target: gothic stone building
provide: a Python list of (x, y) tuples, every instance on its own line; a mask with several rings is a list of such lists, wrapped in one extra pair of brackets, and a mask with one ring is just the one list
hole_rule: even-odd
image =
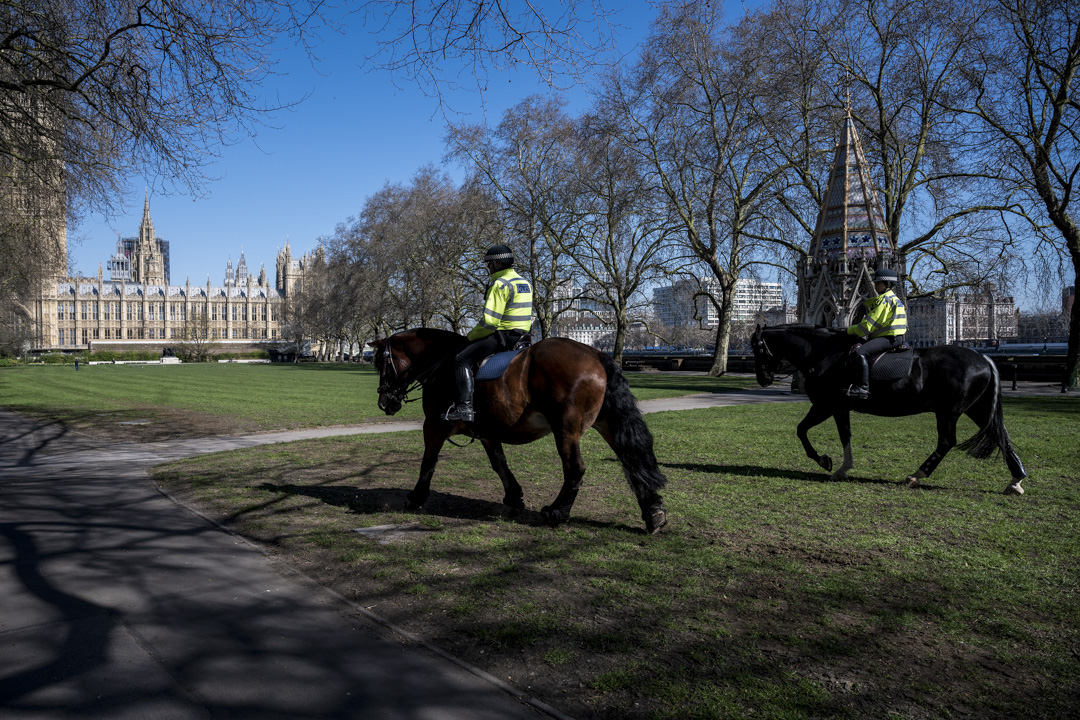
[(242, 251), (235, 271), (230, 259), (222, 285), (192, 285), (188, 279), (182, 286), (168, 283), (168, 245), (156, 237), (147, 198), (137, 238), (118, 241), (117, 252), (109, 262), (110, 277), (105, 280), (100, 264), (96, 277), (64, 277), (47, 287), (39, 306), (36, 351), (113, 350), (160, 350), (180, 343), (195, 321), (207, 330), (211, 352), (246, 351), (282, 337), (283, 310), (290, 295), (302, 290), (305, 272), (313, 262), (322, 261), (322, 247), (312, 254), (294, 257), (288, 244), (277, 255), (275, 284), (268, 284), (264, 267), (257, 276), (250, 274)]

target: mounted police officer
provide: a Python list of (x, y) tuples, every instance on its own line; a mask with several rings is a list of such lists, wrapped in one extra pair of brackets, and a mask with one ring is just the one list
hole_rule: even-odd
[(512, 250), (507, 245), (496, 245), (489, 248), (484, 257), (490, 277), (490, 284), (486, 292), (482, 319), (467, 335), (471, 343), (455, 356), (457, 399), (443, 418), (449, 421), (474, 421), (474, 410), (472, 402), (474, 388), (473, 363), (500, 350), (512, 348), (522, 336), (532, 328), (532, 286), (513, 269), (514, 257)]
[(846, 392), (849, 397), (866, 400), (869, 396), (869, 368), (868, 357), (897, 347), (904, 342), (907, 327), (905, 306), (892, 289), (898, 281), (898, 274), (893, 270), (882, 268), (876, 271), (873, 277), (874, 295), (862, 301), (867, 313), (860, 322), (847, 328), (847, 334), (862, 337), (861, 343), (854, 345), (852, 351), (852, 369), (853, 383)]

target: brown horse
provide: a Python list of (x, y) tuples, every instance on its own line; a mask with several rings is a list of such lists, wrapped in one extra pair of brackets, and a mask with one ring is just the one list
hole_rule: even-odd
[(526, 444), (553, 433), (563, 468), (563, 486), (554, 501), (540, 511), (544, 521), (554, 526), (567, 521), (585, 472), (579, 439), (589, 427), (595, 428), (615, 452), (639, 504), (648, 533), (656, 533), (668, 520), (658, 491), (667, 483), (654, 455), (653, 438), (618, 367), (608, 356), (577, 342), (562, 338), (548, 338), (517, 354), (499, 379), (477, 382), (474, 397), (476, 420), (471, 423), (445, 421), (442, 417), (454, 399), (453, 356), (468, 344), (468, 339), (448, 331), (422, 328), (401, 332), (371, 343), (380, 379), (378, 406), (388, 415), (397, 413), (410, 389), (423, 387), (424, 433), (425, 449), (417, 485), (407, 495), (410, 508), (421, 508), (428, 499), (432, 475), (444, 443), (452, 434), (466, 434), (479, 438), (504, 488), (504, 503), (514, 514), (524, 509), (523, 491), (506, 462), (502, 444)]

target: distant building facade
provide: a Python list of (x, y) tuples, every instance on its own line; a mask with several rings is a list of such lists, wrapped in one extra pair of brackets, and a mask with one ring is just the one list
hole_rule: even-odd
[(908, 343), (916, 347), (956, 344), (978, 346), (993, 345), (1016, 340), (1018, 333), (1018, 318), (1014, 297), (997, 293), (993, 286), (987, 286), (977, 292), (961, 293), (940, 293), (932, 296), (910, 299), (907, 303)]
[(37, 351), (103, 349), (160, 349), (182, 341), (195, 323), (206, 332), (211, 346), (223, 350), (251, 349), (258, 343), (282, 338), (284, 311), (288, 298), (303, 289), (305, 275), (312, 263), (323, 261), (321, 246), (315, 253), (294, 257), (288, 244), (277, 255), (275, 284), (269, 285), (264, 267), (257, 276), (249, 272), (243, 252), (235, 269), (230, 258), (222, 285), (192, 285), (189, 280), (182, 285), (168, 284), (168, 244), (156, 238), (147, 199), (136, 242), (118, 241), (117, 252), (109, 261), (109, 279), (105, 279), (100, 265), (96, 277), (65, 277), (48, 286), (39, 304), (39, 325), (35, 347)]
[[(713, 304), (703, 293), (707, 293), (719, 298), (723, 295), (718, 281), (713, 277), (697, 279), (685, 279), (653, 289), (653, 304), (655, 315), (660, 322), (669, 327), (696, 326), (715, 329), (720, 318)], [(745, 276), (737, 281), (732, 311), (732, 323), (751, 322), (762, 317), (788, 316), (781, 283), (762, 282)]]

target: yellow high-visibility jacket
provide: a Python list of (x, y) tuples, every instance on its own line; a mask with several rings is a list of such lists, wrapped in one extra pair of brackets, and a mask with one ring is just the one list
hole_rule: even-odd
[(531, 285), (512, 268), (506, 268), (491, 275), (491, 284), (486, 292), (483, 318), (468, 334), (468, 339), (473, 342), (500, 330), (520, 330), (527, 333), (531, 328), (533, 295)]
[(847, 328), (847, 334), (862, 336), (870, 339), (877, 337), (889, 337), (906, 334), (906, 311), (905, 307), (896, 294), (890, 289), (878, 296), (867, 298), (862, 302), (867, 311), (865, 317), (858, 323)]

